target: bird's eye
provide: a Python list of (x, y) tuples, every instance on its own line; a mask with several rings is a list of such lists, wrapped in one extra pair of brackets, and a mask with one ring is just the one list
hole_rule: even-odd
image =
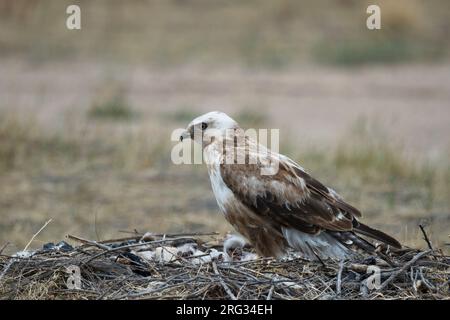
[(204, 122), (202, 122), (202, 130), (205, 130), (208, 126), (208, 124)]

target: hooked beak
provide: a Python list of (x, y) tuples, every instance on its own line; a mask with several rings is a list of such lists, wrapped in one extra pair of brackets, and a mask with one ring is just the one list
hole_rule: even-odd
[(180, 139), (181, 143), (184, 139), (188, 139), (192, 137), (191, 136), (189, 132), (188, 131), (184, 131), (180, 137)]

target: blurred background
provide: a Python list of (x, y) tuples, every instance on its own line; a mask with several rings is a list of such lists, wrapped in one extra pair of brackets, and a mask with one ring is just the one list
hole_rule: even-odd
[[(8, 251), (20, 251), (47, 220), (53, 220), (33, 242), (32, 247), (62, 240), (67, 233), (98, 240), (124, 235), (121, 231), (168, 232), (216, 231), (225, 233), (232, 229), (219, 213), (204, 166), (174, 166), (170, 159), (172, 130), (182, 127), (203, 112), (222, 109), (246, 127), (280, 128), (281, 151), (298, 161), (322, 182), (333, 187), (363, 212), (365, 222), (392, 234), (409, 246), (425, 247), (418, 225), (423, 223), (434, 245), (444, 247), (450, 240), (450, 2), (446, 0), (391, 0), (379, 1), (341, 0), (332, 1), (266, 0), (95, 0), (0, 0), (0, 246), (9, 241)], [(368, 4), (378, 4), (381, 9), (381, 30), (371, 31), (366, 28)], [(66, 9), (72, 3), (81, 7), (81, 30), (67, 30)]]

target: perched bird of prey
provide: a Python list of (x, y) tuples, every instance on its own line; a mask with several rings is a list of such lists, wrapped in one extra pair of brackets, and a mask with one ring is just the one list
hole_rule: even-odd
[[(389, 235), (368, 226), (359, 221), (361, 214), (359, 210), (344, 201), (340, 195), (314, 178), (304, 169), (294, 161), (261, 145), (245, 133), (234, 120), (224, 113), (215, 111), (203, 115), (193, 120), (181, 136), (181, 140), (189, 138), (201, 144), (205, 161), (207, 165), (213, 191), (218, 204), (226, 219), (256, 250), (259, 255), (270, 257), (283, 257), (291, 248), (307, 259), (314, 260), (325, 258), (340, 259), (350, 258), (361, 250), (373, 252), (375, 247), (366, 237), (377, 240), (392, 247), (401, 248), (400, 243)], [(263, 168), (273, 163), (277, 163), (277, 170), (272, 174), (263, 173)]]

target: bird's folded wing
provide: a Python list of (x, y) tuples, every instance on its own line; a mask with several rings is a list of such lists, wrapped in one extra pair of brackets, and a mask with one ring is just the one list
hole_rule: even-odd
[(317, 233), (324, 229), (335, 231), (350, 231), (358, 223), (354, 217), (362, 216), (358, 210), (345, 202), (333, 191), (312, 177), (291, 160), (282, 158), (279, 163), (279, 171), (274, 175), (262, 175), (261, 166), (257, 164), (221, 164), (221, 174), (224, 182), (232, 191), (238, 200), (250, 208), (257, 214), (269, 219), (281, 227), (294, 228), (307, 233)]

